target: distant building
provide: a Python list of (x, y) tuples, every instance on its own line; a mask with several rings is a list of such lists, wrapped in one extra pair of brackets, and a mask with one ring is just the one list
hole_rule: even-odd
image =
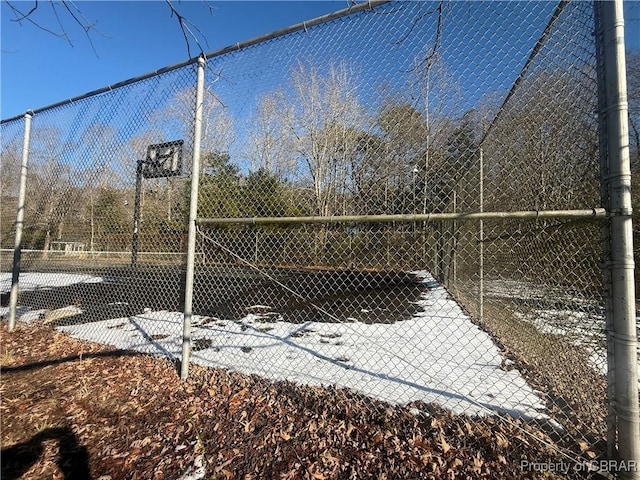
[(67, 241), (50, 241), (49, 251), (52, 252), (61, 253), (65, 256), (77, 256), (85, 252), (85, 242)]

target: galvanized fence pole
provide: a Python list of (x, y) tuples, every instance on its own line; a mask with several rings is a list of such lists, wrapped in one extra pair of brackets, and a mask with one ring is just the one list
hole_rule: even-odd
[(636, 468), (621, 472), (621, 478), (640, 478), (640, 412), (638, 398), (637, 343), (635, 304), (631, 187), (631, 175), (629, 151), (628, 107), (627, 100), (623, 8), (622, 0), (601, 3), (598, 30), (601, 37), (603, 52), (602, 62), (604, 86), (604, 105), (600, 105), (600, 113), (606, 126), (606, 151), (600, 154), (606, 156), (607, 177), (602, 180), (608, 183), (608, 189), (611, 243), (609, 265), (611, 276), (611, 288), (610, 292), (613, 323), (613, 332), (608, 332), (613, 338), (614, 347), (615, 405), (618, 439), (618, 460), (635, 463)]
[(196, 226), (200, 164), (201, 135), (202, 127), (204, 92), (204, 79), (205, 59), (202, 55), (197, 62), (197, 78), (196, 101), (194, 119), (193, 142), (192, 170), (191, 175), (190, 205), (188, 223), (188, 237), (186, 271), (182, 352), (180, 375), (182, 379), (186, 379), (188, 375), (190, 353), (191, 349), (191, 328), (194, 278), (196, 238), (197, 233)]
[(24, 132), (18, 198), (15, 232), (12, 273), (12, 279), (10, 295), (8, 330), (11, 331), (15, 328), (19, 287), (19, 281), (21, 257), (22, 238), (24, 219), (24, 214), (26, 194), (26, 188), (30, 139), (32, 112), (27, 112), (24, 116)]
[[(614, 331), (613, 324), (611, 286), (612, 281), (610, 265), (611, 253), (611, 231), (609, 219), (601, 224), (601, 237), (603, 268), (603, 286), (606, 341), (607, 389), (607, 415), (606, 424), (607, 458), (615, 458), (617, 446), (617, 424), (615, 402), (615, 347), (614, 336), (609, 333)], [(609, 169), (607, 153), (607, 132), (605, 115), (599, 115), (598, 124), (598, 137), (601, 205), (609, 207)], [(604, 65), (603, 40), (602, 35), (597, 35), (596, 40), (597, 89), (598, 103), (601, 110), (606, 111), (606, 99)], [(594, 2), (594, 15), (595, 25), (599, 28), (601, 20), (600, 2)]]

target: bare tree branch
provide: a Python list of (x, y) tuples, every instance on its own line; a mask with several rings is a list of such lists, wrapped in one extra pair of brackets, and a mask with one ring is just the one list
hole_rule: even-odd
[[(438, 31), (441, 31), (442, 13), (443, 1), (441, 1), (437, 7), (424, 13), (418, 17), (414, 20), (412, 25), (406, 34), (402, 38), (395, 42), (396, 45), (403, 43), (413, 32), (417, 25), (425, 18), (433, 14), (434, 13), (438, 12), (439, 16), (438, 23)], [(436, 36), (439, 38), (439, 35)]]
[[(19, 22), (25, 19), (31, 15), (38, 8), (39, 4), (38, 0), (36, 0), (34, 6), (30, 11), (25, 14), (21, 14), (21, 16), (20, 17), (13, 20), (11, 21)], [(11, 2), (7, 2), (13, 10), (17, 12), (17, 10), (9, 3)]]
[[(10, 20), (21, 25), (26, 22), (43, 31), (66, 42), (73, 47), (74, 43), (65, 24), (65, 20), (71, 21), (83, 31), (96, 57), (98, 56), (92, 35), (94, 32), (102, 36), (108, 37), (97, 29), (97, 21), (90, 21), (83, 13), (74, 0), (47, 0), (57, 23), (57, 29), (36, 18), (36, 12), (42, 9), (42, 2), (36, 0), (31, 4), (29, 9), (23, 9), (18, 7), (18, 0), (5, 0), (6, 5), (10, 8), (16, 18)], [(180, 13), (173, 0), (165, 0), (170, 10), (171, 16), (176, 18), (185, 41), (188, 55), (192, 58), (191, 49), (191, 42), (194, 41), (201, 53), (205, 53), (201, 41), (209, 48), (206, 36), (193, 22)], [(208, 0), (202, 2), (212, 14), (215, 8)]]
[[(208, 50), (209, 48), (207, 39), (203, 32), (192, 22), (179, 13), (173, 4), (172, 0), (164, 0), (169, 7), (171, 12), (171, 17), (176, 17), (184, 38), (187, 48), (188, 56), (192, 59), (189, 37), (192, 37), (200, 51), (201, 55), (204, 51), (198, 39), (198, 35), (203, 38)], [(212, 13), (214, 7), (207, 2), (203, 2), (209, 7), (209, 12)], [(197, 32), (195, 34), (193, 30)]]
[[(91, 31), (107, 37), (97, 29), (97, 22), (90, 22), (72, 0), (62, 0), (58, 2), (51, 0), (48, 2), (52, 10), (58, 24), (59, 30), (57, 31), (39, 21), (33, 18), (41, 4), (36, 0), (33, 7), (28, 11), (23, 11), (18, 8), (14, 1), (5, 0), (5, 3), (13, 12), (16, 18), (11, 20), (20, 24), (25, 21), (45, 32), (63, 40), (73, 47), (74, 45), (72, 40), (68, 33), (63, 21), (64, 16), (71, 18), (75, 24), (83, 30), (90, 44), (95, 55), (98, 56), (91, 35)], [(63, 8), (64, 14), (59, 11), (60, 4)]]
[(17, 18), (11, 20), (20, 24), (24, 21), (29, 22), (37, 28), (42, 30), (58, 38), (60, 38), (70, 43), (71, 46), (73, 46), (65, 32), (60, 33), (56, 32), (33, 20), (31, 16), (37, 9), (39, 5), (37, 1), (34, 8), (32, 8), (28, 13), (24, 13), (17, 8), (12, 2), (7, 0), (6, 3), (9, 8), (13, 11)]
[(399, 40), (395, 44), (402, 44), (413, 32), (416, 27), (421, 21), (430, 16), (437, 13), (437, 22), (435, 36), (431, 50), (424, 58), (421, 62), (409, 71), (413, 71), (419, 68), (425, 71), (429, 71), (436, 57), (441, 43), (443, 24), (443, 9), (445, 0), (441, 0), (438, 4), (438, 6), (424, 13), (414, 20), (413, 24), (407, 33)]
[(70, 38), (67, 34), (66, 31), (58, 14), (58, 11), (56, 7), (55, 3), (52, 2), (51, 5), (53, 11), (59, 26), (60, 27), (65, 39), (72, 47), (74, 46)]
[[(86, 36), (96, 57), (98, 56), (95, 46), (92, 39), (90, 35), (90, 31), (94, 30), (104, 36), (104, 35), (96, 29), (97, 22), (90, 23), (73, 1), (63, 0), (62, 3), (65, 8), (78, 25), (83, 29)], [(73, 11), (70, 6), (71, 5), (77, 12), (77, 16)], [(77, 17), (81, 17), (81, 19)]]

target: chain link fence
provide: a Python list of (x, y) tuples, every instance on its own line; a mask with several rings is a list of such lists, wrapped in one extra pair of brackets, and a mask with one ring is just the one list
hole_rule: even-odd
[[(192, 142), (192, 120), (195, 103), (192, 97), (195, 79), (194, 65), (183, 67), (107, 89), (102, 93), (86, 96), (34, 113), (31, 128), (21, 263), (19, 314), (23, 320), (35, 321), (95, 340), (125, 347), (145, 349), (148, 342), (176, 320), (173, 312), (180, 311), (183, 300), (186, 207), (184, 185), (190, 173), (188, 161), (182, 160), (184, 168), (171, 177), (155, 178), (138, 166), (148, 164), (150, 148), (170, 141), (183, 140), (181, 157), (189, 159)], [(22, 130), (18, 132), (18, 121), (3, 123), (2, 180), (12, 185), (18, 184), (20, 159), (13, 151), (22, 146)], [(12, 218), (15, 214), (3, 216), (3, 271), (9, 266), (14, 232)], [(150, 309), (155, 312), (149, 324), (126, 323), (111, 319), (134, 318)], [(12, 197), (14, 209), (17, 195), (12, 189), (2, 190)], [(3, 278), (3, 292), (7, 292), (10, 276)], [(5, 131), (10, 132), (15, 140), (5, 143)], [(137, 246), (137, 255), (131, 255), (134, 242)], [(139, 226), (134, 233), (134, 221)]]
[[(410, 221), (399, 215), (453, 213), (588, 209), (600, 205), (596, 71), (593, 6), (587, 3), (521, 5), (417, 2), (406, 5), (389, 4), (210, 59), (208, 88), (215, 126), (207, 140), (217, 147), (206, 159), (200, 186), (199, 211), (204, 259), (196, 279), (195, 309), (208, 317), (194, 334), (204, 347), (192, 358), (278, 379), (296, 378), (309, 383), (336, 384), (397, 404), (421, 400), (465, 413), (507, 412), (518, 417), (559, 421), (558, 436), (592, 443), (606, 434), (606, 368), (599, 222), (588, 219), (486, 220)], [(293, 217), (289, 222), (251, 220), (240, 226), (224, 218)], [(310, 215), (328, 219), (310, 223)]]
[[(602, 223), (595, 24), (593, 3), (565, 2), (413, 2), (368, 4), (215, 53), (207, 58), (202, 119), (191, 347), (191, 361), (270, 378), (348, 390), (414, 411), (438, 407), (486, 420), (500, 416), (572, 460), (587, 461), (611, 455), (611, 416), (607, 404), (607, 352), (604, 272), (602, 268)], [(77, 337), (178, 358), (181, 346), (190, 183), (196, 84), (195, 64), (188, 64), (34, 113), (31, 136), (19, 302), (22, 321), (39, 321)], [(22, 120), (2, 123), (2, 248), (13, 247), (12, 215), (21, 150)], [(3, 272), (8, 270), (8, 250), (3, 250)], [(160, 168), (157, 157), (174, 164)]]
[(13, 246), (15, 234), (14, 223), (16, 215), (19, 184), (20, 168), (22, 153), (22, 137), (25, 123), (21, 120), (15, 120), (1, 124), (1, 165), (0, 186), (1, 190), (0, 197), (0, 241), (2, 264), (2, 271), (7, 272), (11, 270), (11, 254), (5, 254), (5, 250)]

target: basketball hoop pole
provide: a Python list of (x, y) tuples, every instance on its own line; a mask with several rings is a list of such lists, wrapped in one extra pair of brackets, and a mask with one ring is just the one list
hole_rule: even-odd
[(139, 226), (141, 203), (140, 201), (142, 186), (143, 166), (144, 160), (138, 160), (136, 171), (136, 183), (134, 205), (133, 231), (132, 238), (132, 254), (131, 265), (134, 269), (137, 265), (137, 261), (139, 237)]
[(132, 238), (132, 257), (131, 264), (133, 270), (137, 265), (137, 260), (139, 244), (139, 234), (141, 210), (141, 205), (142, 183), (143, 178), (166, 178), (180, 175), (182, 171), (182, 151), (184, 142), (182, 139), (168, 142), (150, 145), (147, 148), (146, 158), (137, 161), (136, 176), (136, 184), (134, 206), (133, 231)]

